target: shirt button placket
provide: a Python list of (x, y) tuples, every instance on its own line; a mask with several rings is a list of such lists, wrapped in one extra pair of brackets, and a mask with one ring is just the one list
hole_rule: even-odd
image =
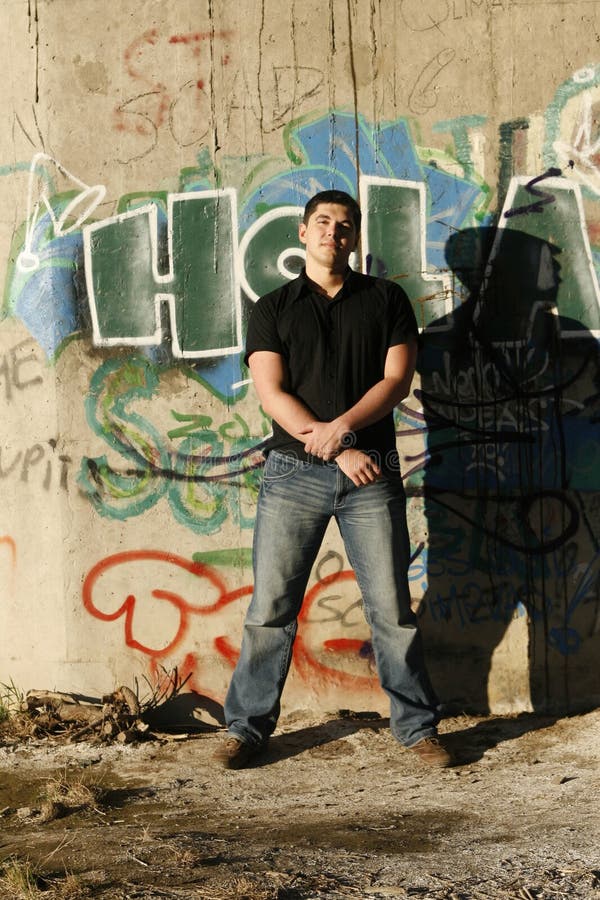
[(335, 409), (337, 404), (336, 391), (337, 351), (337, 330), (336, 325), (337, 323), (336, 306), (328, 308), (329, 342), (329, 353), (327, 362), (328, 390), (329, 397), (328, 404), (330, 408)]

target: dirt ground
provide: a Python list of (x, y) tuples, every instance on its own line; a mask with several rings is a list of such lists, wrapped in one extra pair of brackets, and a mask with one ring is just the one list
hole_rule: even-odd
[[(346, 712), (318, 718), (303, 710), (283, 718), (266, 755), (248, 770), (232, 771), (215, 768), (210, 756), (223, 736), (220, 732), (169, 736), (132, 745), (69, 743), (54, 738), (0, 746), (0, 860), (28, 860), (44, 878), (37, 879), (41, 897), (144, 898), (225, 898), (233, 900), (308, 900), (312, 898), (517, 898), (521, 900), (600, 897), (600, 711), (558, 720), (533, 716), (444, 719), (441, 728), (461, 760), (455, 769), (428, 769), (392, 739), (386, 719)], [(93, 788), (94, 802), (60, 808), (51, 817), (43, 812), (49, 778)], [(20, 896), (4, 884), (2, 900)]]

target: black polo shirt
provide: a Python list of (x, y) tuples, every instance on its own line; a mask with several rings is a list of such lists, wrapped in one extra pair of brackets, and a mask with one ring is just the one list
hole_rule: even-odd
[[(313, 290), (303, 270), (299, 277), (259, 299), (252, 311), (248, 324), (245, 362), (254, 351), (269, 351), (279, 353), (286, 361), (289, 381), (285, 388), (304, 402), (318, 421), (330, 421), (347, 411), (375, 384), (382, 379), (388, 348), (418, 337), (417, 323), (408, 297), (398, 285), (390, 281), (349, 271), (342, 287), (333, 300)], [(397, 468), (397, 463), (389, 465), (397, 446), (392, 412), (382, 419), (357, 432), (354, 446), (377, 455), (389, 468)], [(308, 459), (303, 446), (273, 420), (273, 436), (267, 441), (265, 454), (274, 449), (293, 453), (301, 459)]]

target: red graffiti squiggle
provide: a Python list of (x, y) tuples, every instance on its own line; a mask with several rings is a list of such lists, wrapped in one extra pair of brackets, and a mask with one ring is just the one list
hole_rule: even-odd
[(8, 546), (11, 554), (11, 561), (13, 569), (16, 567), (16, 563), (17, 551), (16, 544), (13, 538), (9, 535), (5, 535), (0, 537), (0, 544), (4, 544)]
[[(124, 615), (125, 620), (125, 639), (126, 645), (157, 659), (164, 657), (173, 652), (180, 643), (188, 628), (191, 615), (208, 615), (250, 593), (251, 587), (240, 588), (230, 592), (222, 578), (210, 567), (167, 552), (147, 550), (126, 551), (110, 556), (96, 564), (85, 578), (82, 591), (84, 608), (95, 617), (103, 621), (114, 621)], [(156, 649), (142, 643), (135, 638), (133, 632), (133, 619), (137, 596), (129, 592), (124, 602), (113, 612), (105, 612), (96, 605), (93, 599), (93, 593), (98, 581), (108, 570), (128, 563), (141, 561), (151, 561), (171, 564), (178, 567), (201, 580), (205, 579), (218, 593), (216, 601), (201, 605), (187, 600), (175, 592), (157, 589), (151, 591), (151, 596), (159, 600), (163, 600), (172, 605), (179, 613), (179, 624), (176, 634), (164, 648)]]
[(234, 668), (239, 658), (240, 651), (232, 645), (228, 638), (224, 636), (215, 637), (214, 644), (215, 648), (220, 655), (229, 662), (232, 668)]
[(327, 650), (339, 653), (351, 654), (361, 656), (367, 655), (370, 642), (365, 640), (340, 638), (323, 641), (323, 647)]

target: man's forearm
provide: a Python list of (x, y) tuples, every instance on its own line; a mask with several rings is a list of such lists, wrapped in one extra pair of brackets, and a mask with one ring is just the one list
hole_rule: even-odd
[(417, 354), (416, 340), (405, 344), (391, 346), (388, 351), (382, 379), (375, 384), (349, 409), (339, 417), (342, 425), (350, 431), (356, 431), (375, 423), (387, 415), (409, 394), (415, 369)]
[(395, 345), (388, 350), (383, 377), (374, 385), (351, 407), (329, 423), (315, 424), (305, 444), (306, 451), (325, 459), (333, 459), (343, 447), (351, 445), (350, 435), (380, 420), (390, 413), (398, 403), (408, 395), (415, 368), (417, 348), (414, 342), (409, 344)]
[(293, 395), (280, 389), (269, 391), (262, 399), (263, 410), (292, 436), (303, 442), (308, 453), (328, 459), (333, 459), (344, 447), (353, 445), (349, 435), (378, 421), (390, 412), (407, 394), (406, 385), (394, 378), (384, 378), (370, 389), (359, 401), (343, 414), (328, 422), (319, 421), (303, 402)]
[(273, 419), (286, 431), (298, 440), (304, 441), (304, 435), (316, 420), (314, 413), (304, 404), (302, 400), (287, 390), (288, 376), (286, 364), (280, 354), (268, 351), (256, 351), (250, 357), (249, 365), (260, 402), (265, 413)]
[(326, 459), (332, 459), (345, 447), (352, 446), (354, 433), (384, 418), (407, 394), (405, 385), (392, 378), (384, 378), (370, 389), (361, 399), (348, 410), (329, 422), (314, 422), (305, 436), (305, 451)]
[(340, 425), (348, 432), (355, 432), (375, 423), (390, 413), (409, 393), (410, 383), (399, 382), (394, 378), (384, 378), (366, 392), (351, 408), (336, 418)]
[(316, 417), (300, 399), (282, 390), (276, 390), (268, 393), (261, 401), (264, 411), (286, 431), (295, 438), (304, 442), (307, 431), (311, 429), (316, 422)]

